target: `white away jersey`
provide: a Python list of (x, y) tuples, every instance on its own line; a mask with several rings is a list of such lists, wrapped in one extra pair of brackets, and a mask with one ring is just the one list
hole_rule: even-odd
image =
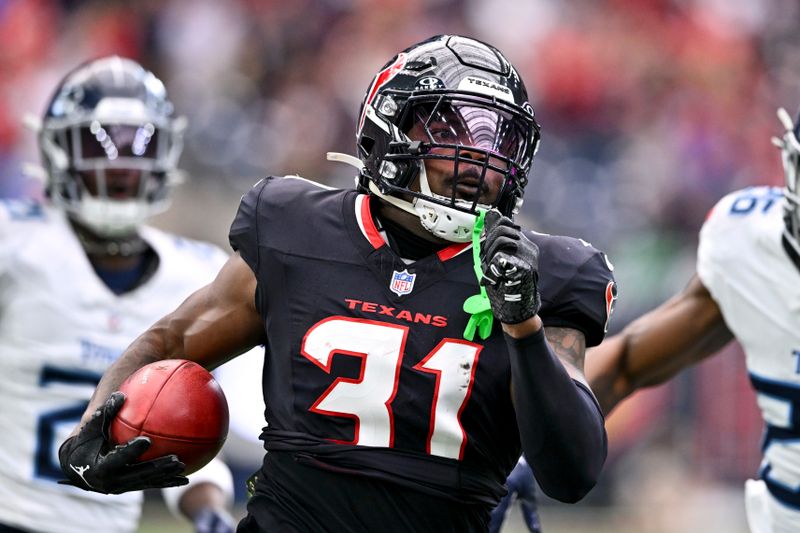
[(62, 212), (35, 203), (0, 201), (0, 375), (3, 381), (0, 394), (0, 523), (37, 531), (84, 533), (88, 531), (118, 532), (135, 531), (140, 513), (141, 493), (106, 496), (55, 483), (63, 477), (57, 460), (57, 448), (77, 423), (97, 383), (104, 371), (141, 332), (180, 304), (191, 292), (211, 281), (228, 257), (220, 248), (167, 234), (153, 228), (144, 228), (142, 234), (161, 259), (157, 270), (145, 284), (123, 295), (115, 295), (99, 280)]
[(781, 188), (751, 187), (728, 195), (715, 206), (700, 233), (697, 270), (701, 280), (721, 309), (726, 323), (745, 351), (748, 369), (766, 425), (763, 460), (760, 474), (766, 484), (775, 506), (770, 531), (800, 531), (800, 269), (794, 263), (783, 244), (783, 198)]

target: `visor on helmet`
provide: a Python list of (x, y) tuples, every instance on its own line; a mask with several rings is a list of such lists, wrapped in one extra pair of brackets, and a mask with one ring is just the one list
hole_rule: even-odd
[(104, 124), (94, 120), (89, 126), (80, 126), (78, 139), (83, 158), (100, 158), (112, 161), (122, 158), (146, 158), (157, 159), (159, 131), (150, 123), (139, 125)]
[(145, 120), (137, 123), (92, 120), (69, 124), (59, 124), (55, 120), (43, 129), (42, 148), (52, 161), (60, 161), (62, 165), (53, 165), (51, 186), (54, 199), (80, 220), (101, 234), (106, 235), (129, 232), (146, 218), (165, 209), (168, 204), (169, 174), (173, 171), (180, 148), (175, 131)]
[(154, 172), (166, 171), (168, 167), (169, 135), (149, 122), (141, 125), (133, 125), (113, 123), (103, 123), (96, 121), (70, 126), (54, 132), (56, 144), (65, 148), (70, 155), (73, 171), (93, 170), (100, 168), (136, 169)]
[[(526, 143), (531, 123), (512, 113), (472, 102), (455, 100), (441, 100), (435, 103), (417, 102), (411, 109), (415, 123), (422, 124), (426, 133), (428, 142), (435, 146), (452, 148), (465, 147), (482, 152), (495, 159), (499, 157), (518, 164), (523, 162)], [(502, 164), (499, 159), (496, 164)]]
[[(538, 128), (531, 116), (508, 104), (466, 94), (428, 94), (410, 96), (398, 123), (406, 142), (396, 143), (385, 157), (381, 170), (391, 190), (425, 198), (444, 206), (453, 208), (475, 215), (479, 207), (483, 209), (496, 208), (506, 211), (513, 209), (513, 205), (500, 205), (512, 203), (527, 182), (526, 171), (538, 141)], [(413, 163), (419, 165), (432, 160), (446, 160), (452, 163), (451, 178), (446, 182), (446, 191), (436, 191), (431, 195), (426, 183), (415, 184), (405, 179), (424, 175), (419, 172), (397, 172), (397, 178), (392, 177), (395, 168), (402, 169)]]

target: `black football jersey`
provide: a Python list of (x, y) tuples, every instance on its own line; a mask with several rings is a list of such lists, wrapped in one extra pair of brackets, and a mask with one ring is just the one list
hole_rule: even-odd
[[(375, 198), (352, 191), (331, 189), (297, 177), (265, 178), (244, 195), (230, 233), (230, 243), (257, 275), (256, 305), (263, 319), (267, 339), (263, 383), (268, 427), (262, 435), (266, 449), (298, 452), (309, 461), (335, 469), (383, 479), (431, 493), (468, 502), (494, 503), (504, 491), (502, 484), (520, 456), (521, 446), (511, 397), (509, 359), (499, 322), (487, 339), (466, 340), (463, 335), (469, 317), (463, 310), (464, 300), (480, 291), (474, 272), (470, 243), (456, 244), (407, 265), (388, 247), (374, 223), (370, 207)], [(590, 347), (601, 342), (615, 294), (613, 277), (603, 254), (581, 240), (530, 232), (526, 235), (540, 247), (541, 318), (545, 326), (571, 327), (583, 332)]]

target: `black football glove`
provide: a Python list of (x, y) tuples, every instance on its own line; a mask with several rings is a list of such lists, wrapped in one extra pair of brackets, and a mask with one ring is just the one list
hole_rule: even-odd
[(152, 488), (159, 488), (186, 485), (189, 479), (181, 475), (185, 467), (174, 454), (139, 463), (135, 463), (137, 459), (150, 445), (150, 440), (146, 437), (136, 437), (127, 443), (114, 446), (109, 442), (109, 426), (125, 400), (124, 394), (116, 391), (81, 429), (78, 434), (69, 438), (60, 446), (58, 455), (61, 467), (68, 479), (58, 483), (71, 485), (90, 491), (106, 494), (115, 494)]
[(481, 246), (481, 265), (483, 273), (481, 284), (485, 286), (494, 316), (503, 323), (510, 324), (521, 323), (537, 314), (541, 306), (541, 302), (538, 287), (538, 264), (539, 250), (536, 244), (530, 241), (509, 218), (501, 215), (496, 211), (487, 211), (485, 218), (485, 238)]

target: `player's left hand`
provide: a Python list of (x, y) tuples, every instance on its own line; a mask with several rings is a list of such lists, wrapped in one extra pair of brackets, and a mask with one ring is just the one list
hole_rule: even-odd
[(236, 526), (235, 521), (231, 515), (224, 511), (211, 508), (206, 508), (199, 512), (193, 520), (193, 524), (195, 533), (234, 533)]
[(106, 494), (115, 494), (152, 488), (161, 488), (188, 484), (188, 479), (181, 474), (186, 466), (174, 455), (166, 456), (138, 463), (137, 459), (150, 445), (150, 440), (146, 437), (138, 437), (125, 444), (113, 446), (108, 439), (110, 425), (125, 400), (124, 394), (116, 391), (92, 416), (76, 435), (66, 439), (59, 449), (59, 459), (61, 467), (68, 479), (58, 483), (71, 485), (90, 491)]
[(538, 264), (539, 250), (537, 245), (529, 240), (522, 232), (520, 227), (516, 225), (508, 218), (493, 210), (486, 213), (485, 220), (485, 238), (481, 246), (481, 265), (483, 273), (481, 284), (485, 286), (494, 316), (504, 324), (518, 324), (536, 315), (541, 307), (541, 301), (538, 289)]

